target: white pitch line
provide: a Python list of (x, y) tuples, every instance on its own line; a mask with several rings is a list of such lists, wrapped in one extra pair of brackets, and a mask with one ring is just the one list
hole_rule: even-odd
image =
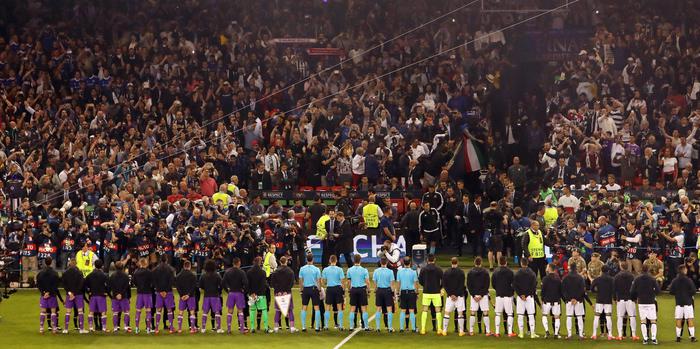
[[(358, 333), (364, 330), (360, 327), (356, 329), (345, 338), (337, 345), (332, 349), (338, 349), (342, 347), (345, 344), (354, 336)], [(376, 313), (369, 317), (366, 326), (370, 327), (369, 326), (369, 323), (375, 319), (376, 315)]]

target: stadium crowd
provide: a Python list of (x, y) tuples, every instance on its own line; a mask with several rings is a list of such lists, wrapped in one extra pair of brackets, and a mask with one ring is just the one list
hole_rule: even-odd
[[(304, 283), (308, 235), (322, 239), (324, 268), (335, 254), (352, 266), (352, 236), (360, 231), (378, 234), (393, 270), (400, 264), (393, 254), (400, 234), (409, 252), (415, 243), (428, 243), (429, 253), (470, 250), (473, 256), (485, 257), (491, 271), (505, 255), (527, 265), (544, 279), (548, 267), (564, 278), (576, 269), (589, 288), (603, 274), (617, 275), (623, 260), (636, 275), (646, 269), (662, 289), (669, 288), (682, 266), (696, 287), (700, 284), (696, 245), (700, 226), (698, 139), (700, 123), (698, 64), (700, 41), (696, 1), (677, 1), (672, 7), (621, 0), (598, 7), (580, 3), (525, 25), (531, 29), (582, 27), (591, 31), (590, 42), (571, 60), (540, 66), (534, 76), (520, 76), (527, 64), (513, 61), (517, 31), (501, 31), (502, 23), (477, 24), (481, 15), (476, 8), (396, 39), (401, 34), (459, 6), (462, 2), (394, 1), (305, 1), (290, 3), (248, 1), (163, 3), (157, 2), (85, 3), (69, 8), (39, 1), (2, 3), (9, 16), (0, 27), (1, 136), (0, 168), (3, 202), (0, 250), (21, 265), (21, 281), (30, 285), (43, 264), (66, 271), (72, 262), (89, 278), (95, 268), (128, 272), (134, 281), (138, 268), (194, 269), (203, 280), (236, 266), (273, 271), (278, 260), (290, 264), (294, 279)], [(313, 204), (262, 199), (263, 191), (298, 191), (335, 188), (333, 208), (318, 197)], [(468, 141), (484, 155), (481, 174), (455, 167)], [(374, 193), (401, 192), (407, 202), (403, 213)], [(162, 295), (155, 306), (173, 322), (173, 305)], [(404, 70), (397, 69), (462, 43), (456, 50)], [(316, 56), (300, 46), (308, 39), (332, 53)], [(350, 60), (334, 68), (340, 58), (331, 54), (340, 48)], [(217, 291), (202, 280), (204, 301)], [(591, 14), (580, 23), (575, 10)], [(246, 305), (254, 309), (264, 302)]]

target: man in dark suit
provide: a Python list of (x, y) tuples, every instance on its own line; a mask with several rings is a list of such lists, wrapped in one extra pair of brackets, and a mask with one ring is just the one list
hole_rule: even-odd
[(574, 185), (578, 187), (584, 185), (586, 182), (586, 170), (584, 169), (580, 160), (575, 161), (575, 166), (571, 167), (569, 172), (566, 176), (565, 183), (569, 185)]
[(251, 174), (250, 184), (250, 188), (254, 190), (271, 190), (271, 177), (268, 171), (266, 171), (262, 162), (258, 162), (256, 166), (256, 170)]
[(483, 217), (481, 204), (482, 200), (481, 196), (477, 194), (472, 202), (468, 205), (466, 214), (468, 218), (468, 239), (472, 249), (472, 256), (482, 256), (484, 249), (484, 245), (482, 237), (483, 235)]
[(548, 176), (551, 183), (553, 183), (562, 178), (565, 184), (570, 184), (568, 178), (571, 171), (569, 167), (565, 163), (565, 158), (559, 158), (557, 166), (551, 169)]
[(280, 171), (275, 177), (275, 185), (281, 190), (293, 190), (296, 182), (296, 178), (289, 170), (287, 162), (282, 162), (280, 166)]
[(353, 250), (353, 237), (354, 237), (352, 224), (345, 219), (345, 215), (341, 210), (336, 213), (336, 224), (333, 231), (328, 230), (329, 237), (330, 237), (334, 240), (335, 254), (338, 256), (343, 256), (349, 269), (353, 264), (352, 257), (351, 257)]
[(330, 218), (325, 223), (325, 229), (327, 233), (327, 237), (323, 244), (322, 257), (322, 264), (324, 268), (328, 265), (329, 258), (333, 254), (335, 250), (337, 225), (336, 216), (336, 211), (331, 209), (328, 213)]

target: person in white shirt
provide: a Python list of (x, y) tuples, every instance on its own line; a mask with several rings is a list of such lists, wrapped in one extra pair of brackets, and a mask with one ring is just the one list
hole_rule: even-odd
[(675, 149), (675, 155), (678, 159), (678, 164), (681, 169), (686, 168), (691, 162), (692, 149), (692, 145), (688, 142), (686, 137), (680, 137), (680, 144), (677, 145)]
[(556, 150), (552, 147), (550, 143), (545, 143), (544, 146), (542, 155), (540, 161), (541, 164), (546, 164), (545, 170), (549, 170), (557, 166), (557, 154)]
[(619, 168), (622, 163), (622, 158), (625, 153), (625, 149), (623, 145), (621, 137), (618, 137), (616, 141), (612, 144), (610, 157), (611, 161), (611, 166), (614, 168)]
[(606, 110), (602, 110), (603, 115), (598, 118), (598, 128), (602, 134), (609, 132), (614, 136), (617, 134), (617, 127), (613, 119)]
[(357, 148), (355, 157), (354, 155), (351, 165), (352, 167), (353, 185), (357, 185), (360, 179), (365, 173), (365, 150), (362, 148)]
[(420, 142), (416, 139), (415, 139), (411, 145), (409, 150), (411, 151), (410, 155), (409, 155), (411, 160), (416, 160), (416, 161), (423, 155), (429, 154), (429, 150), (428, 150), (426, 145)]
[(577, 211), (580, 205), (580, 201), (578, 198), (571, 194), (571, 189), (568, 187), (563, 187), (563, 194), (558, 200), (558, 204), (564, 207), (565, 210), (572, 213)]
[(381, 248), (380, 255), (379, 257), (386, 257), (389, 263), (390, 269), (394, 269), (398, 267), (398, 264), (401, 257), (401, 252), (397, 244), (388, 239), (384, 241), (384, 242)]
[(610, 174), (607, 178), (607, 184), (605, 185), (605, 189), (608, 191), (617, 191), (621, 190), (621, 186), (620, 185), (616, 183), (616, 180), (614, 175)]

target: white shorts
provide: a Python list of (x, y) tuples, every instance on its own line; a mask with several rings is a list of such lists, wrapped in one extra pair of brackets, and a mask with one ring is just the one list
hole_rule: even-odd
[(452, 313), (455, 309), (460, 312), (466, 311), (465, 310), (465, 302), (464, 297), (460, 296), (458, 296), (456, 300), (452, 301), (451, 297), (447, 296), (446, 298), (445, 305), (444, 309), (446, 314), (448, 314)]
[(596, 303), (594, 309), (596, 310), (594, 310), (596, 314), (601, 314), (612, 315), (612, 304), (604, 304)]
[(470, 297), (470, 311), (473, 312), (480, 310), (485, 313), (489, 311), (489, 296), (485, 294), (477, 303), (474, 297)]
[(639, 314), (640, 320), (641, 322), (645, 322), (647, 320), (654, 320), (654, 322), (657, 318), (657, 314), (656, 307), (654, 304), (640, 304), (638, 305), (639, 309)]
[(531, 296), (527, 296), (525, 300), (523, 300), (519, 297), (516, 298), (516, 311), (518, 315), (523, 315), (527, 312), (528, 315), (535, 315), (535, 305), (534, 298)]
[(504, 312), (509, 316), (513, 316), (513, 297), (496, 297), (495, 302), (495, 312), (496, 314), (500, 314)]
[(581, 302), (577, 302), (575, 305), (571, 302), (567, 302), (566, 305), (566, 315), (569, 316), (583, 316), (584, 314), (584, 304)]
[(617, 302), (617, 316), (620, 317), (629, 316), (627, 317), (632, 317), (636, 316), (635, 302), (631, 300), (621, 300)]
[(684, 306), (676, 305), (675, 310), (675, 319), (679, 320), (686, 319), (694, 319), (694, 310), (692, 305), (686, 305)]
[(549, 315), (556, 316), (558, 316), (557, 317), (561, 315), (561, 307), (559, 302), (554, 302), (552, 303), (542, 303), (542, 315), (545, 316)]

